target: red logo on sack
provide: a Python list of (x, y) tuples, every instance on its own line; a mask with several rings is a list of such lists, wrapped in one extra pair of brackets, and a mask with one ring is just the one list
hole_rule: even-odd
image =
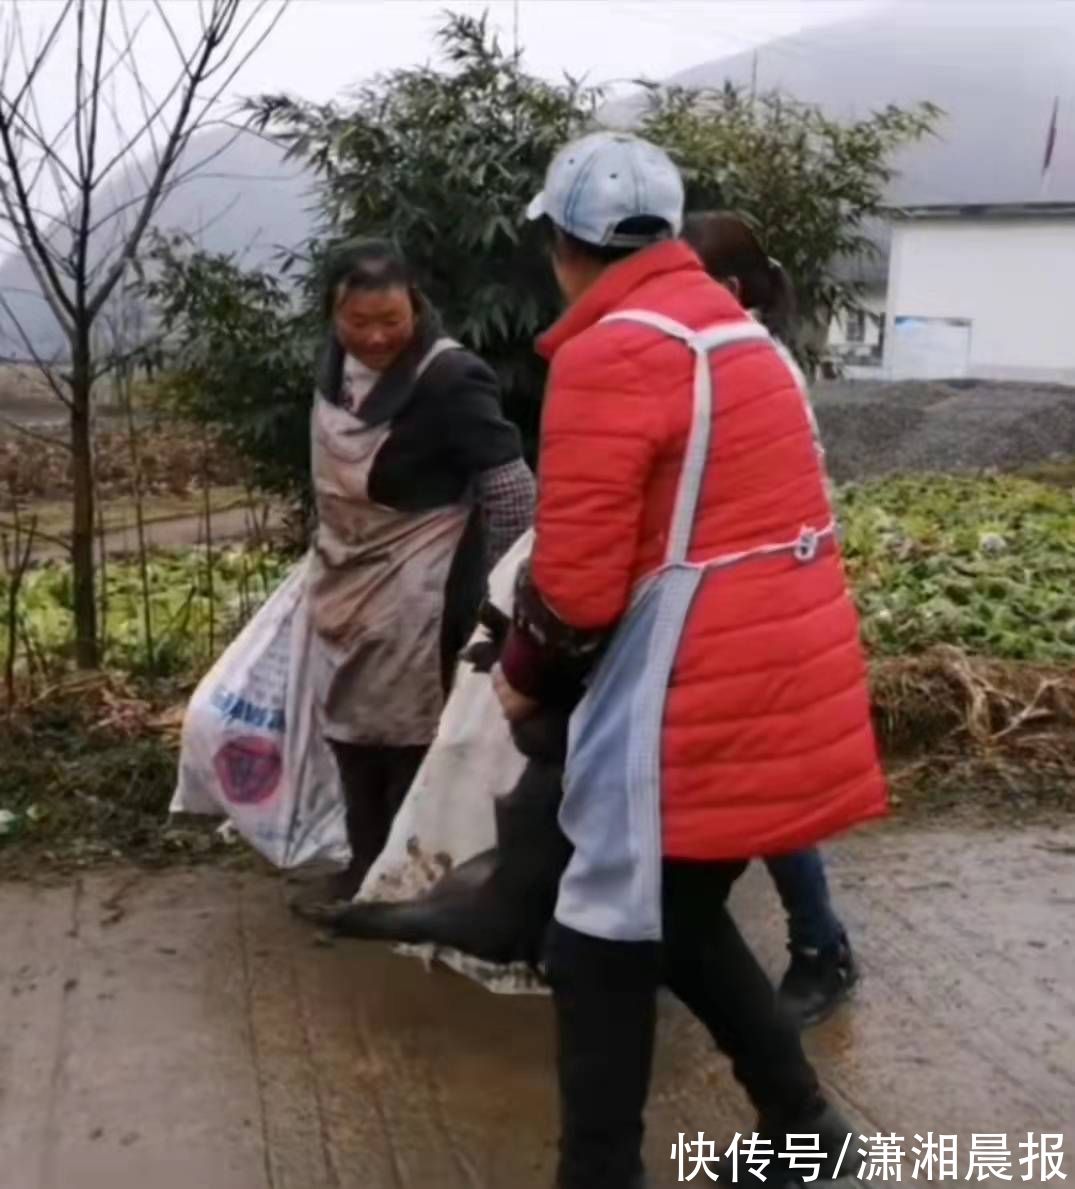
[(270, 798), (278, 787), (282, 772), (282, 760), (279, 748), (270, 740), (260, 737), (243, 737), (230, 740), (218, 751), (214, 759), (214, 768), (227, 800), (237, 804), (258, 804)]

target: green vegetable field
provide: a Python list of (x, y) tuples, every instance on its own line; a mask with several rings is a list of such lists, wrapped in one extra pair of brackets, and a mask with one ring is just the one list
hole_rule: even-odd
[[(1075, 809), (1075, 488), (1008, 477), (959, 478), (935, 476), (876, 480), (841, 488), (838, 499), (845, 553), (870, 653), (874, 716), (891, 783), (893, 804), (928, 812), (987, 812), (1014, 815)], [(18, 600), (17, 670), (30, 678), (30, 695), (0, 720), (0, 807), (7, 815), (0, 846), (10, 866), (16, 853), (29, 869), (41, 858), (79, 864), (124, 855), (154, 862), (183, 861), (220, 851), (205, 838), (161, 830), (177, 759), (178, 731), (189, 692), (224, 644), (286, 574), (294, 558), (265, 550), (235, 548), (215, 553), (211, 570), (204, 551), (153, 557), (149, 563), (153, 663), (146, 646), (141, 573), (136, 562), (107, 565), (105, 654), (108, 672), (86, 678), (70, 672), (71, 592), (68, 568), (53, 565), (28, 572)], [(0, 615), (5, 623), (8, 605), (6, 581), (0, 581)]]
[[(156, 674), (194, 674), (211, 664), (214, 654), (277, 585), (293, 560), (266, 548), (233, 548), (215, 552), (209, 566), (204, 549), (180, 554), (160, 553), (149, 558), (147, 579), (153, 663), (150, 667), (146, 638), (142, 574), (137, 561), (109, 562), (104, 571), (104, 596), (100, 601), (104, 624), (102, 633), (106, 666), (139, 673), (151, 667)], [(43, 668), (62, 663), (70, 651), (73, 629), (71, 573), (67, 565), (51, 564), (28, 572), (19, 593), (17, 656)], [(0, 605), (4, 618), (0, 656), (6, 656), (9, 638), (7, 615), (9, 583), (6, 577), (0, 584)]]
[[(844, 549), (869, 649), (873, 657), (914, 655), (942, 643), (990, 658), (1064, 664), (1075, 660), (1075, 490), (1018, 478), (928, 476), (879, 480), (841, 488), (838, 501)], [(195, 676), (286, 573), (293, 560), (265, 549), (232, 548), (215, 554), (211, 574), (203, 551), (153, 557), (148, 566), (155, 671)], [(19, 600), (19, 654), (62, 661), (69, 649), (72, 632), (70, 572), (66, 566), (52, 565), (28, 573)], [(140, 671), (147, 667), (141, 573), (135, 561), (108, 564), (104, 606), (106, 663), (122, 669)], [(0, 580), (0, 611), (7, 612), (7, 580)], [(7, 647), (7, 632), (0, 633), (0, 656)]]
[(841, 489), (839, 504), (848, 570), (863, 617), (864, 632), (872, 656), (912, 655), (938, 644), (951, 644), (972, 653), (1003, 659), (1058, 663), (1075, 662), (1075, 491), (1011, 477), (965, 478), (932, 476), (881, 480)]

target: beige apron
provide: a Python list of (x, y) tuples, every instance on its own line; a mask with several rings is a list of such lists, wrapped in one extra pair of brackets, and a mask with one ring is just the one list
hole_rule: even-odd
[[(312, 470), (319, 520), (310, 573), (309, 604), (316, 642), (312, 661), (324, 735), (336, 741), (372, 745), (411, 746), (428, 744), (433, 739), (442, 708), (441, 628), (448, 573), (470, 514), (470, 504), (459, 503), (420, 513), (402, 512), (371, 501), (368, 485), (373, 462), (391, 431), (391, 421), (371, 426), (317, 394), (312, 415)], [(439, 339), (417, 368), (416, 380), (441, 352), (459, 347), (453, 340)]]

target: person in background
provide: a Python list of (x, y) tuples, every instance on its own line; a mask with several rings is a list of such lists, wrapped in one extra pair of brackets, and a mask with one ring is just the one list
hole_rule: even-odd
[[(821, 854), (814, 848), (766, 858), (766, 863), (788, 917), (790, 962), (778, 991), (784, 1004), (804, 1028), (822, 1022), (848, 995), (858, 980), (858, 971), (845, 928), (833, 909)], [(796, 302), (793, 286), (784, 268), (767, 254), (747, 220), (732, 212), (710, 211), (687, 214), (682, 235), (699, 256), (710, 276), (722, 283), (745, 309), (764, 324), (775, 338), (786, 344), (794, 329)]]
[(535, 486), (515, 427), (502, 416), (496, 377), (487, 365), (444, 334), (438, 314), (417, 287), (407, 262), (392, 243), (369, 238), (345, 244), (328, 258), (324, 284), (327, 339), (319, 369), (312, 418), (312, 473), (318, 523), (311, 562), (309, 601), (316, 642), (312, 666), (322, 726), (334, 753), (343, 786), (352, 863), (309, 899), (350, 900), (384, 845), (396, 813), (433, 738), (457, 657), (476, 625), (489, 570), (532, 521)]
[(802, 1180), (782, 1157), (792, 1133), (816, 1136), (824, 1154), (815, 1184), (831, 1181), (851, 1127), (825, 1098), (791, 1020), (726, 909), (728, 892), (752, 856), (796, 851), (886, 811), (855, 607), (848, 593), (804, 393), (769, 337), (681, 240), (684, 193), (679, 171), (659, 148), (633, 136), (600, 132), (564, 147), (528, 213), (548, 228), (552, 266), (569, 308), (538, 345), (550, 365), (543, 417), (534, 548), (517, 588), (514, 620), (493, 677), (507, 719), (523, 723), (554, 695), (569, 670), (592, 663), (585, 696), (573, 713), (560, 820), (573, 850), (561, 883), (544, 959), (556, 1013), (561, 1114), (558, 1189), (637, 1189), (645, 1184), (641, 1145), (655, 1038), (657, 990), (665, 983), (704, 1023), (748, 1094), (788, 1184)]

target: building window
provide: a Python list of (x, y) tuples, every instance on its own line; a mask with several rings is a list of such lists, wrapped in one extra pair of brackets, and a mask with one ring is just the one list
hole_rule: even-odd
[(861, 310), (853, 310), (848, 312), (846, 319), (846, 341), (851, 344), (861, 344), (865, 342), (865, 313)]

